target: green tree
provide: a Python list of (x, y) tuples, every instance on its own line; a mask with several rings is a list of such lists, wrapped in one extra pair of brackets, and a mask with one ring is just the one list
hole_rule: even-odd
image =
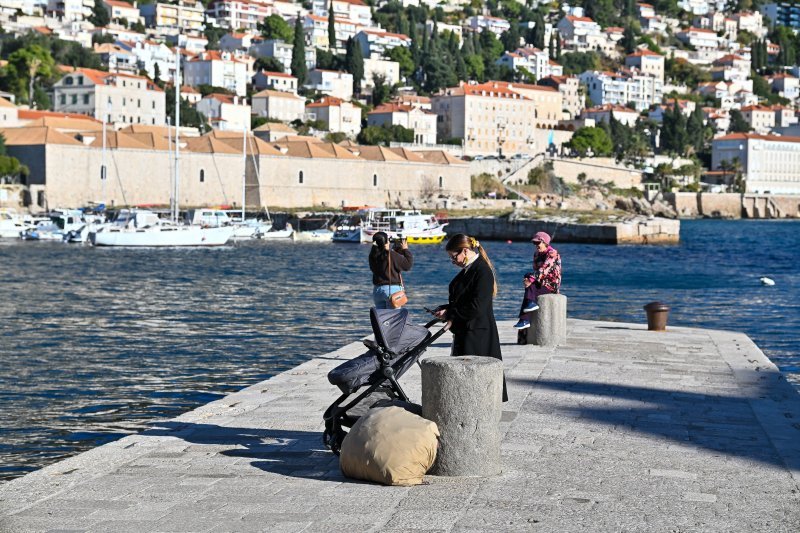
[(37, 80), (42, 78), (47, 79), (55, 73), (55, 63), (49, 51), (36, 44), (33, 44), (25, 48), (17, 50), (8, 56), (9, 67), (13, 68), (13, 75), (17, 80), (15, 95), (20, 96), (26, 95), (26, 101), (32, 105), (36, 102), (34, 95), (34, 87)]
[(103, 27), (107, 26), (110, 22), (110, 16), (108, 12), (103, 4), (102, 0), (95, 0), (94, 5), (92, 9), (92, 14), (87, 18), (94, 26), (99, 27)]
[(399, 65), (400, 74), (405, 77), (409, 77), (414, 73), (415, 67), (415, 63), (410, 49), (404, 46), (400, 46), (393, 48), (388, 52), (389, 60), (396, 61)]
[(221, 38), (225, 33), (224, 29), (214, 26), (207, 22), (206, 21), (204, 28), (204, 36), (208, 41), (207, 50), (219, 50), (219, 42)]
[(270, 15), (257, 24), (257, 28), (263, 38), (269, 40), (280, 40), (288, 43), (292, 41), (294, 36), (294, 31), (290, 25), (281, 17), (278, 15)]
[(625, 28), (623, 38), (620, 43), (624, 49), (627, 54), (631, 54), (635, 51), (637, 42), (636, 37), (632, 26), (629, 22)]
[(582, 156), (586, 156), (590, 149), (593, 155), (598, 156), (611, 155), (613, 148), (613, 144), (605, 130), (599, 127), (584, 127), (577, 130), (573, 136), (567, 144), (567, 146), (577, 151)]
[(328, 41), (329, 49), (332, 51), (336, 49), (336, 41), (335, 18), (333, 6), (333, 0), (330, 0), (328, 10)]
[(730, 118), (729, 133), (746, 133), (752, 130), (740, 111), (736, 109), (730, 109)]
[(506, 51), (514, 51), (520, 46), (520, 34), (519, 25), (516, 20), (510, 20), (511, 24), (509, 29), (501, 35), (501, 41)]
[(254, 64), (254, 68), (256, 72), (262, 71), (277, 72), (283, 72), (283, 64), (277, 59), (273, 57), (259, 57)]
[(392, 88), (386, 83), (386, 77), (377, 73), (373, 73), (373, 79), (372, 104), (376, 107), (389, 100)]
[(588, 52), (577, 52), (565, 53), (561, 56), (560, 61), (566, 75), (578, 75), (588, 70), (597, 70), (600, 66), (600, 58), (598, 54), (592, 50)]
[(361, 48), (359, 42), (351, 37), (348, 39), (346, 47), (345, 64), (345, 68), (353, 77), (353, 90), (354, 94), (360, 94), (361, 88), (361, 82), (364, 78), (364, 63)]
[(545, 23), (544, 18), (541, 13), (537, 11), (533, 19), (534, 27), (530, 29), (526, 38), (529, 44), (544, 51), (545, 43)]
[(661, 148), (665, 151), (671, 152), (684, 155), (686, 147), (689, 143), (690, 139), (687, 129), (687, 121), (678, 104), (672, 106), (668, 106), (663, 115), (661, 135)]
[(704, 148), (706, 140), (707, 129), (704, 123), (704, 116), (702, 108), (700, 105), (696, 105), (694, 110), (689, 117), (687, 124), (688, 139), (689, 143), (693, 149), (694, 153), (700, 153)]
[(298, 85), (301, 86), (306, 82), (307, 68), (305, 58), (305, 44), (301, 18), (297, 16), (295, 23), (291, 65), (291, 72), (298, 80)]
[[(206, 117), (189, 104), (184, 98), (180, 98), (180, 112), (181, 126), (198, 128), (201, 134), (211, 129), (207, 122)], [(168, 86), (165, 92), (165, 105), (166, 115), (169, 117), (171, 125), (175, 123), (175, 90), (174, 86)]]
[(385, 124), (381, 126), (368, 126), (362, 129), (357, 138), (358, 143), (366, 145), (383, 145), (388, 146), (390, 142), (414, 142), (414, 130), (405, 128), (399, 125), (389, 126)]

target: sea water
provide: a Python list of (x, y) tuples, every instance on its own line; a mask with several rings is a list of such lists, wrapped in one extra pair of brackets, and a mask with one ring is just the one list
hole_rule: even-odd
[[(149, 421), (174, 416), (280, 372), (370, 333), (371, 278), (367, 264), (368, 245), (277, 242), (253, 242), (215, 249), (111, 249), (59, 244), (0, 241), (0, 479), (9, 479), (145, 427)], [(669, 324), (745, 331), (795, 383), (800, 383), (800, 277), (797, 264), (800, 221), (702, 221), (682, 221), (681, 244), (672, 246), (617, 246), (570, 244), (553, 243), (562, 255), (564, 268), (563, 292), (568, 296), (570, 317), (645, 323), (643, 304), (657, 300), (670, 305)], [(456, 272), (442, 246), (411, 246), (416, 260), (412, 271), (405, 275), (412, 313), (422, 321), (427, 317), (421, 309), (446, 302), (448, 282)], [(531, 267), (531, 243), (483, 242), (498, 271), (500, 290), (495, 306), (497, 320), (515, 320), (522, 294), (521, 278)], [(764, 275), (776, 281), (775, 286), (763, 286), (758, 279)]]

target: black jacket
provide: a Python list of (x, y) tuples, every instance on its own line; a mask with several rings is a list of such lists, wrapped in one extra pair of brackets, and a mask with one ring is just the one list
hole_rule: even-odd
[[(389, 271), (388, 253), (381, 262), (380, 258), (369, 256), (369, 265), (373, 276), (372, 280), (374, 285), (401, 285), (401, 271), (410, 271), (413, 265), (413, 256), (408, 249), (392, 249), (388, 252), (391, 253), (392, 269), (391, 274)], [(390, 273), (391, 275), (391, 284), (390, 281)]]
[[(491, 357), (502, 360), (499, 336), (493, 310), (494, 275), (490, 266), (482, 257), (478, 257), (470, 266), (456, 275), (449, 285), (449, 301), (446, 318), (452, 320), (453, 356), (472, 355)], [(507, 401), (506, 386), (504, 377), (503, 390), (503, 401)]]

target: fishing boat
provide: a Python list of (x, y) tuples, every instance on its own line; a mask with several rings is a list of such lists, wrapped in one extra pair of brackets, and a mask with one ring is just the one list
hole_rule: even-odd
[(0, 238), (19, 239), (25, 231), (33, 227), (34, 225), (33, 221), (29, 216), (21, 215), (11, 208), (0, 209)]
[(447, 223), (439, 219), (436, 215), (426, 214), (416, 210), (382, 209), (372, 211), (367, 224), (363, 229), (363, 238), (367, 241), (371, 241), (375, 232), (382, 231), (388, 234), (390, 239), (405, 238), (409, 244), (440, 244), (446, 236), (444, 229)]

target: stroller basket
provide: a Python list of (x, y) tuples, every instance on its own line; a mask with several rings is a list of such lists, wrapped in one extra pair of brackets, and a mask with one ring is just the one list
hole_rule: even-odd
[(428, 329), (439, 321), (434, 320), (423, 326), (410, 323), (407, 309), (380, 309), (371, 308), (370, 315), (375, 341), (364, 341), (369, 351), (332, 369), (328, 375), (330, 383), (338, 387), (343, 394), (325, 411), (324, 417), (326, 428), (323, 438), (324, 443), (337, 454), (346, 433), (344, 429), (352, 426), (359, 418), (351, 412), (356, 410), (361, 402), (376, 402), (376, 393), (382, 394), (383, 400), (408, 402), (408, 398), (397, 381), (420, 357), (431, 343), (440, 337), (447, 329), (443, 328), (433, 334)]

